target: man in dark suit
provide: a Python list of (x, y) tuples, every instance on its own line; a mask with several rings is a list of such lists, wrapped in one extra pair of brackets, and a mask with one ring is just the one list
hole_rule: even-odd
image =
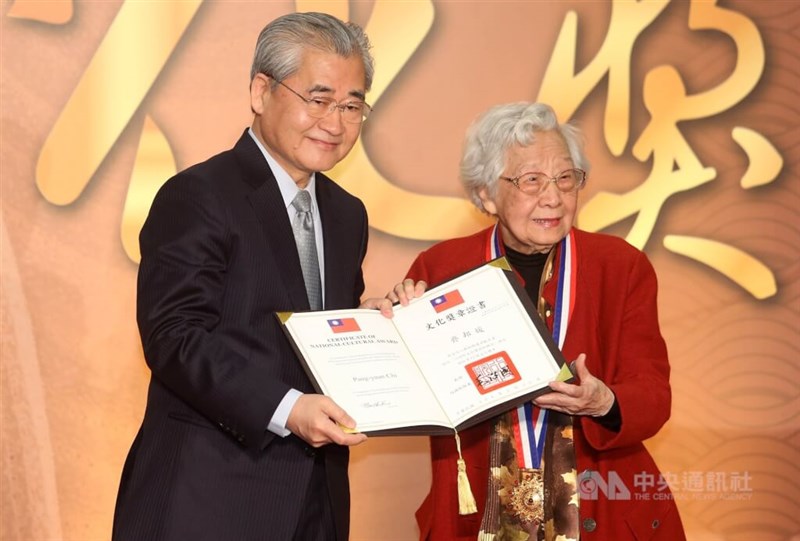
[[(364, 435), (345, 433), (339, 425), (353, 427), (356, 422), (327, 397), (316, 394), (277, 323), (274, 312), (358, 307), (364, 287), (361, 265), (367, 249), (367, 217), (364, 205), (321, 173), (341, 161), (351, 149), (370, 110), (364, 99), (373, 79), (373, 63), (363, 29), (325, 14), (289, 14), (270, 23), (259, 36), (251, 73), (250, 102), (255, 118), (233, 148), (182, 172), (166, 182), (155, 199), (140, 237), (142, 258), (139, 271), (137, 315), (146, 361), (152, 373), (144, 419), (124, 466), (114, 519), (113, 537), (116, 541), (347, 540), (349, 528), (348, 446), (364, 442)], [(294, 205), (296, 196), (305, 190), (311, 211)], [(305, 245), (295, 227), (306, 228)]]

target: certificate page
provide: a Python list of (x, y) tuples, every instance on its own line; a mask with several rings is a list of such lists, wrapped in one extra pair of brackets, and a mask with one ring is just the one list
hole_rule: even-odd
[(390, 320), (374, 310), (357, 310), (293, 313), (285, 323), (307, 365), (323, 394), (328, 395), (357, 422), (357, 431), (366, 432), (403, 427), (438, 425), (445, 427), (451, 426)]
[(556, 378), (560, 368), (504, 272), (499, 268), (486, 265), (428, 291), (405, 307), (396, 307), (393, 321), (453, 425), (458, 425), (479, 413), (491, 407), (544, 388)]

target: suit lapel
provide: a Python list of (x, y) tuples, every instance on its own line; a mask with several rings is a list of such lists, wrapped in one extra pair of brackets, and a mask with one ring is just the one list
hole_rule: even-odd
[(317, 203), (320, 210), (320, 218), (323, 229), (325, 261), (325, 306), (330, 308), (352, 306), (352, 287), (343, 286), (353, 279), (346, 276), (346, 269), (341, 265), (341, 261), (337, 254), (347, 253), (343, 243), (353, 243), (354, 239), (347, 237), (352, 235), (352, 227), (348, 230), (341, 214), (337, 210), (331, 189), (332, 180), (318, 172), (316, 176), (316, 193)]
[(244, 181), (252, 187), (253, 191), (248, 195), (248, 199), (262, 228), (266, 241), (266, 248), (272, 255), (274, 269), (254, 269), (255, 272), (262, 272), (277, 275), (283, 283), (291, 301), (290, 310), (308, 310), (309, 306), (296, 246), (290, 222), (275, 178), (260, 150), (246, 131), (233, 149), (244, 169)]
[(338, 306), (337, 292), (341, 289), (333, 284), (341, 284), (340, 269), (334, 263), (337, 259), (334, 254), (339, 253), (338, 245), (341, 234), (338, 217), (336, 215), (329, 188), (327, 183), (331, 181), (321, 173), (316, 173), (316, 194), (317, 204), (320, 211), (320, 219), (323, 232), (325, 276), (325, 307)]

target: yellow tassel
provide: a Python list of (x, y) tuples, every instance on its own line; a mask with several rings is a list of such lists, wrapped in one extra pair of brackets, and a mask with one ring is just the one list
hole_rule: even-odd
[(460, 439), (456, 431), (455, 438), (459, 458), (457, 462), (458, 466), (457, 483), (459, 507), (459, 515), (465, 515), (477, 513), (477, 507), (475, 499), (472, 493), (468, 477), (466, 473), (466, 464), (461, 453), (461, 448)]
[(477, 541), (494, 541), (496, 537), (496, 535), (495, 534), (487, 533), (482, 530), (481, 530), (478, 535)]

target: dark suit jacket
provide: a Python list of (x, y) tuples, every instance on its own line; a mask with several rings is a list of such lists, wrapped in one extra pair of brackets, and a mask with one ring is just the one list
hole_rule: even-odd
[[(245, 132), (234, 148), (180, 173), (165, 183), (155, 199), (140, 236), (142, 258), (139, 271), (137, 315), (146, 361), (152, 372), (144, 418), (124, 466), (114, 520), (114, 539), (120, 541), (168, 540), (197, 541), (292, 539), (313, 466), (315, 451), (294, 435), (281, 439), (265, 429), (277, 406), (289, 389), (315, 392), (274, 317), (274, 311), (301, 311), (309, 308), (291, 225), (274, 176), (254, 140)], [(319, 172), (316, 177), (316, 193), (325, 242), (325, 305), (328, 310), (357, 307), (364, 288), (361, 266), (367, 247), (367, 215), (363, 204)], [(338, 537), (346, 541), (349, 527), (348, 449), (330, 444), (323, 451)]]

